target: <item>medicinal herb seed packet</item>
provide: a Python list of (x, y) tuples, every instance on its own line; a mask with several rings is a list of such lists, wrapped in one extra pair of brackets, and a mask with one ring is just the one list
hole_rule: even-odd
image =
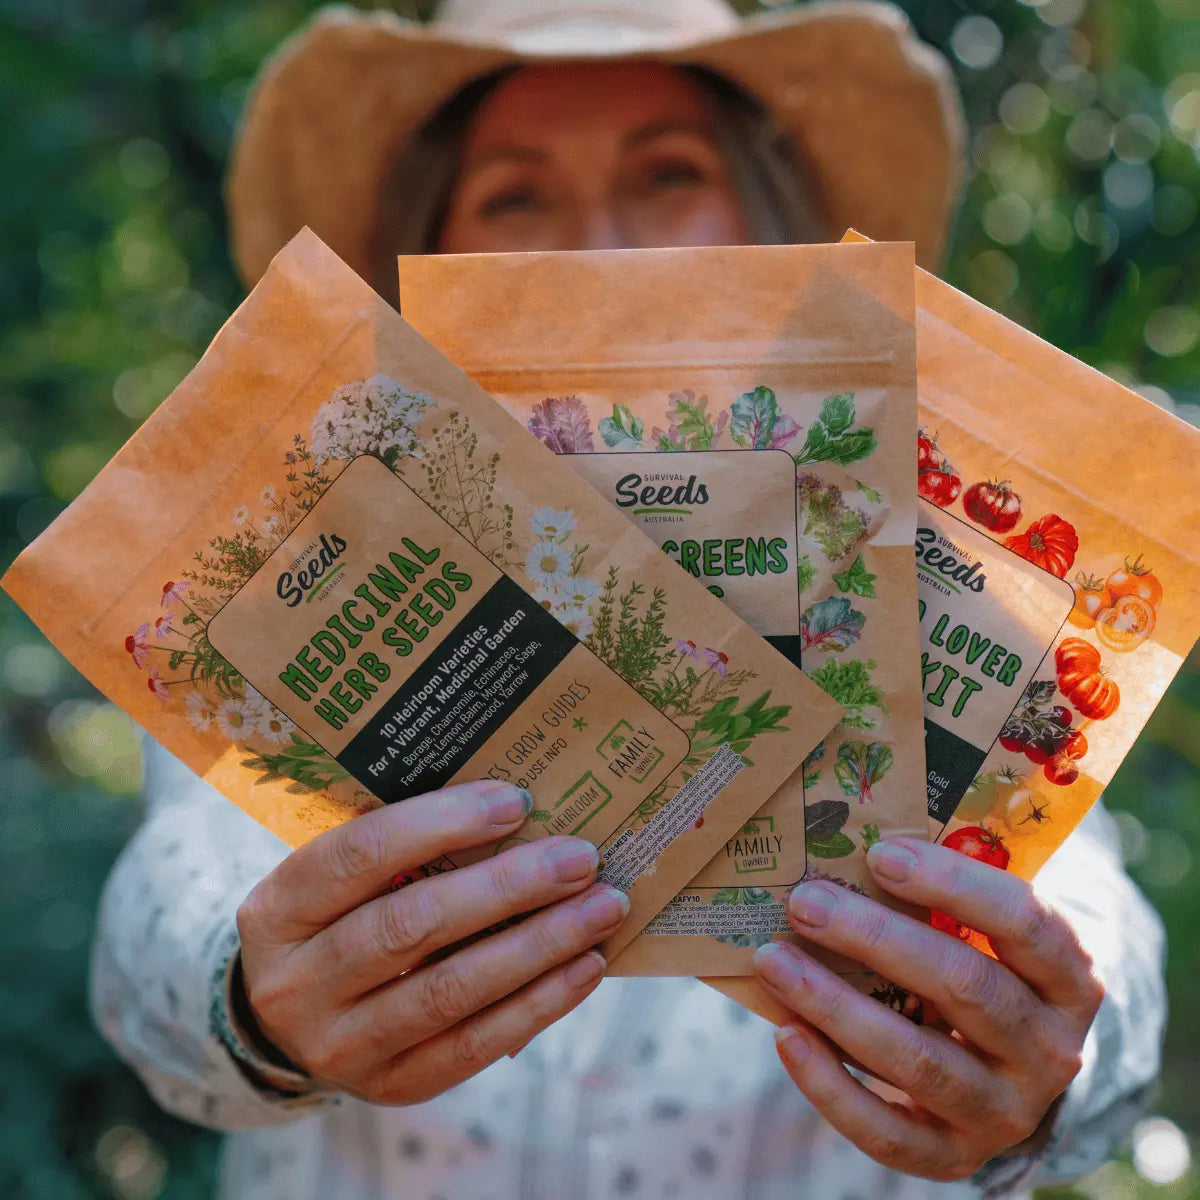
[[(15, 563), (3, 585), (84, 674), (202, 776), (293, 846), (358, 813), (460, 780), (492, 776), (529, 788), (536, 808), (518, 834), (499, 846), (429, 864), (429, 872), (452, 868), (517, 841), (555, 834), (576, 834), (601, 846), (604, 879), (630, 892), (632, 916), (606, 949), (615, 954), (796, 769), (841, 714), (838, 706), (716, 599), (666, 561), (657, 549), (426, 342), (311, 233), (303, 231), (286, 247), (192, 372), (76, 501)], [(675, 646), (694, 643), (704, 664), (683, 702), (673, 701)]]
[[(880, 895), (864, 863), (866, 849), (880, 835), (926, 835), (916, 584), (911, 548), (916, 529), (915, 474), (909, 449), (916, 420), (912, 247), (782, 247), (406, 258), (400, 261), (400, 303), (405, 316), (688, 573), (696, 577), (844, 706), (847, 716), (792, 779), (746, 823), (613, 965), (616, 974), (748, 974), (754, 947), (786, 932), (785, 894), (801, 877), (837, 879)], [(692, 638), (669, 645), (660, 665), (664, 712), (680, 710), (714, 670), (732, 681), (743, 668)]]

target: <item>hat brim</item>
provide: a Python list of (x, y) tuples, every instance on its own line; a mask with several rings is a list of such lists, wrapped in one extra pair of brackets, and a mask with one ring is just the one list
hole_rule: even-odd
[[(792, 135), (816, 186), (832, 237), (853, 226), (877, 240), (914, 241), (921, 265), (937, 268), (962, 177), (965, 133), (960, 102), (946, 60), (919, 40), (898, 8), (871, 0), (821, 0), (799, 9), (747, 18), (719, 38), (624, 46), (610, 58), (647, 58), (706, 67), (729, 78), (763, 101)], [(505, 66), (581, 57), (578, 52), (521, 49), (469, 40), (386, 13), (324, 9), (268, 59), (249, 97), (233, 150), (227, 192), (234, 258), (245, 285), (253, 286), (279, 249), (306, 224), (359, 273), (370, 277), (370, 249), (384, 180), (397, 152), (434, 110), (470, 80)]]

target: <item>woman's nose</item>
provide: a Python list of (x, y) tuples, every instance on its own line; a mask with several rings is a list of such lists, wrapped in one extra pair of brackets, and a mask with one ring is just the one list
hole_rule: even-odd
[(611, 206), (598, 202), (584, 210), (580, 216), (577, 239), (577, 249), (586, 250), (618, 249), (623, 248), (628, 244), (622, 235), (616, 215)]

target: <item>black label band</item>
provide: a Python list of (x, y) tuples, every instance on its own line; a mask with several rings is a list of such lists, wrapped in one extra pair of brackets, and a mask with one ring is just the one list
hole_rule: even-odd
[(472, 757), (580, 642), (558, 621), (550, 615), (509, 577), (499, 579), (441, 641), (439, 648), (403, 684), (377, 714), (336, 757), (340, 765), (388, 804), (443, 787)]

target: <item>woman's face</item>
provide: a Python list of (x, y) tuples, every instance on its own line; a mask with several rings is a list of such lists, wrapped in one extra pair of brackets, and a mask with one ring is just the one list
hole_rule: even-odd
[(443, 253), (627, 248), (741, 244), (748, 240), (748, 227), (715, 139), (713, 112), (702, 89), (686, 74), (666, 65), (649, 62), (562, 64), (522, 68), (501, 82), (479, 106), (467, 134), (461, 166), (437, 246)]

